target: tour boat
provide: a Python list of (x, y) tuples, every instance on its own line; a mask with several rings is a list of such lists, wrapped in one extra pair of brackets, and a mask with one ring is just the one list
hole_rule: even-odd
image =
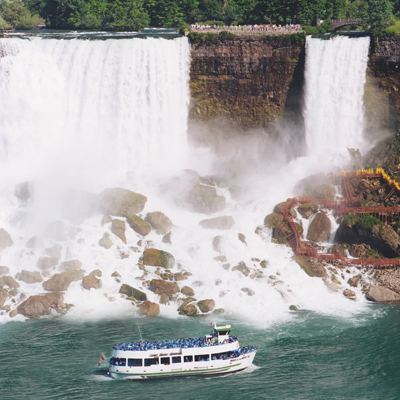
[(112, 356), (109, 361), (109, 373), (113, 379), (123, 379), (162, 378), (166, 377), (199, 375), (206, 376), (224, 374), (243, 370), (251, 365), (257, 351), (257, 347), (240, 347), (237, 336), (230, 335), (231, 325), (219, 326), (215, 325), (211, 334), (200, 338), (180, 339), (154, 342), (144, 341), (133, 343), (120, 343), (113, 346)]

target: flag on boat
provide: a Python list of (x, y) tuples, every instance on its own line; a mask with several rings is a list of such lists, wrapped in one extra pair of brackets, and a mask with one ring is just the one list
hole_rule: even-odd
[(100, 366), (103, 360), (104, 361), (105, 360), (105, 356), (102, 354), (100, 358), (100, 360), (98, 364), (98, 366)]

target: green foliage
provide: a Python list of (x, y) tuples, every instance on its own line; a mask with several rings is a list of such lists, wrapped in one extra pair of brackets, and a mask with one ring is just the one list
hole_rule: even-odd
[(232, 33), (227, 31), (223, 31), (219, 33), (219, 38), (222, 39), (234, 39), (235, 37), (236, 36)]
[(17, 0), (7, 0), (3, 1), (0, 1), (0, 29), (32, 29), (37, 27), (37, 25), (44, 23), (44, 20), (35, 13), (31, 14), (28, 8), (23, 5), (23, 3)]
[(394, 23), (394, 18), (392, 12), (393, 4), (388, 0), (364, 0), (360, 7), (360, 15), (362, 19), (365, 26), (369, 26), (371, 31), (372, 35), (376, 36), (380, 36), (386, 34), (385, 29), (390, 26)]
[(373, 227), (377, 225), (380, 226), (382, 225), (381, 221), (370, 214), (366, 213), (359, 217), (354, 215), (346, 215), (344, 219), (343, 220), (343, 224), (352, 227), (357, 224), (360, 228), (366, 231), (371, 231)]
[(386, 28), (385, 33), (390, 36), (399, 35), (400, 33), (400, 20), (396, 20), (393, 25), (390, 26)]

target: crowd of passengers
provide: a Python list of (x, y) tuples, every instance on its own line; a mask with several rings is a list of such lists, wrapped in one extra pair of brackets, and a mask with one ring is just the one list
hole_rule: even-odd
[(166, 349), (183, 348), (205, 347), (215, 345), (230, 343), (232, 343), (238, 340), (238, 336), (232, 335), (222, 343), (214, 342), (214, 338), (205, 338), (207, 337), (196, 338), (182, 339), (172, 340), (151, 342), (149, 341), (125, 343), (114, 344), (113, 349), (116, 350), (135, 351), (158, 350)]

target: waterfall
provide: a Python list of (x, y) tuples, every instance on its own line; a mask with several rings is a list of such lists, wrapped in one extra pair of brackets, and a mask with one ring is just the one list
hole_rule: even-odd
[(346, 36), (337, 36), (328, 40), (308, 37), (306, 43), (305, 94), (304, 115), (308, 155), (321, 155), (338, 152), (345, 152), (347, 147), (352, 148), (359, 148), (363, 146), (364, 109), (363, 104), (363, 96), (370, 38), (368, 36), (360, 38), (350, 38)]
[(130, 171), (141, 173), (147, 170), (163, 171), (180, 166), (186, 154), (186, 137), (189, 96), (188, 84), (189, 76), (189, 44), (187, 38), (178, 38), (173, 40), (149, 38), (145, 39), (72, 40), (43, 39), (36, 37), (29, 40), (13, 39), (0, 39), (0, 119), (0, 161), (3, 167), (9, 166), (14, 172), (23, 170), (24, 178), (41, 178), (50, 171), (56, 171), (59, 176), (67, 175), (75, 181), (84, 178), (83, 186), (89, 186), (95, 177)]

